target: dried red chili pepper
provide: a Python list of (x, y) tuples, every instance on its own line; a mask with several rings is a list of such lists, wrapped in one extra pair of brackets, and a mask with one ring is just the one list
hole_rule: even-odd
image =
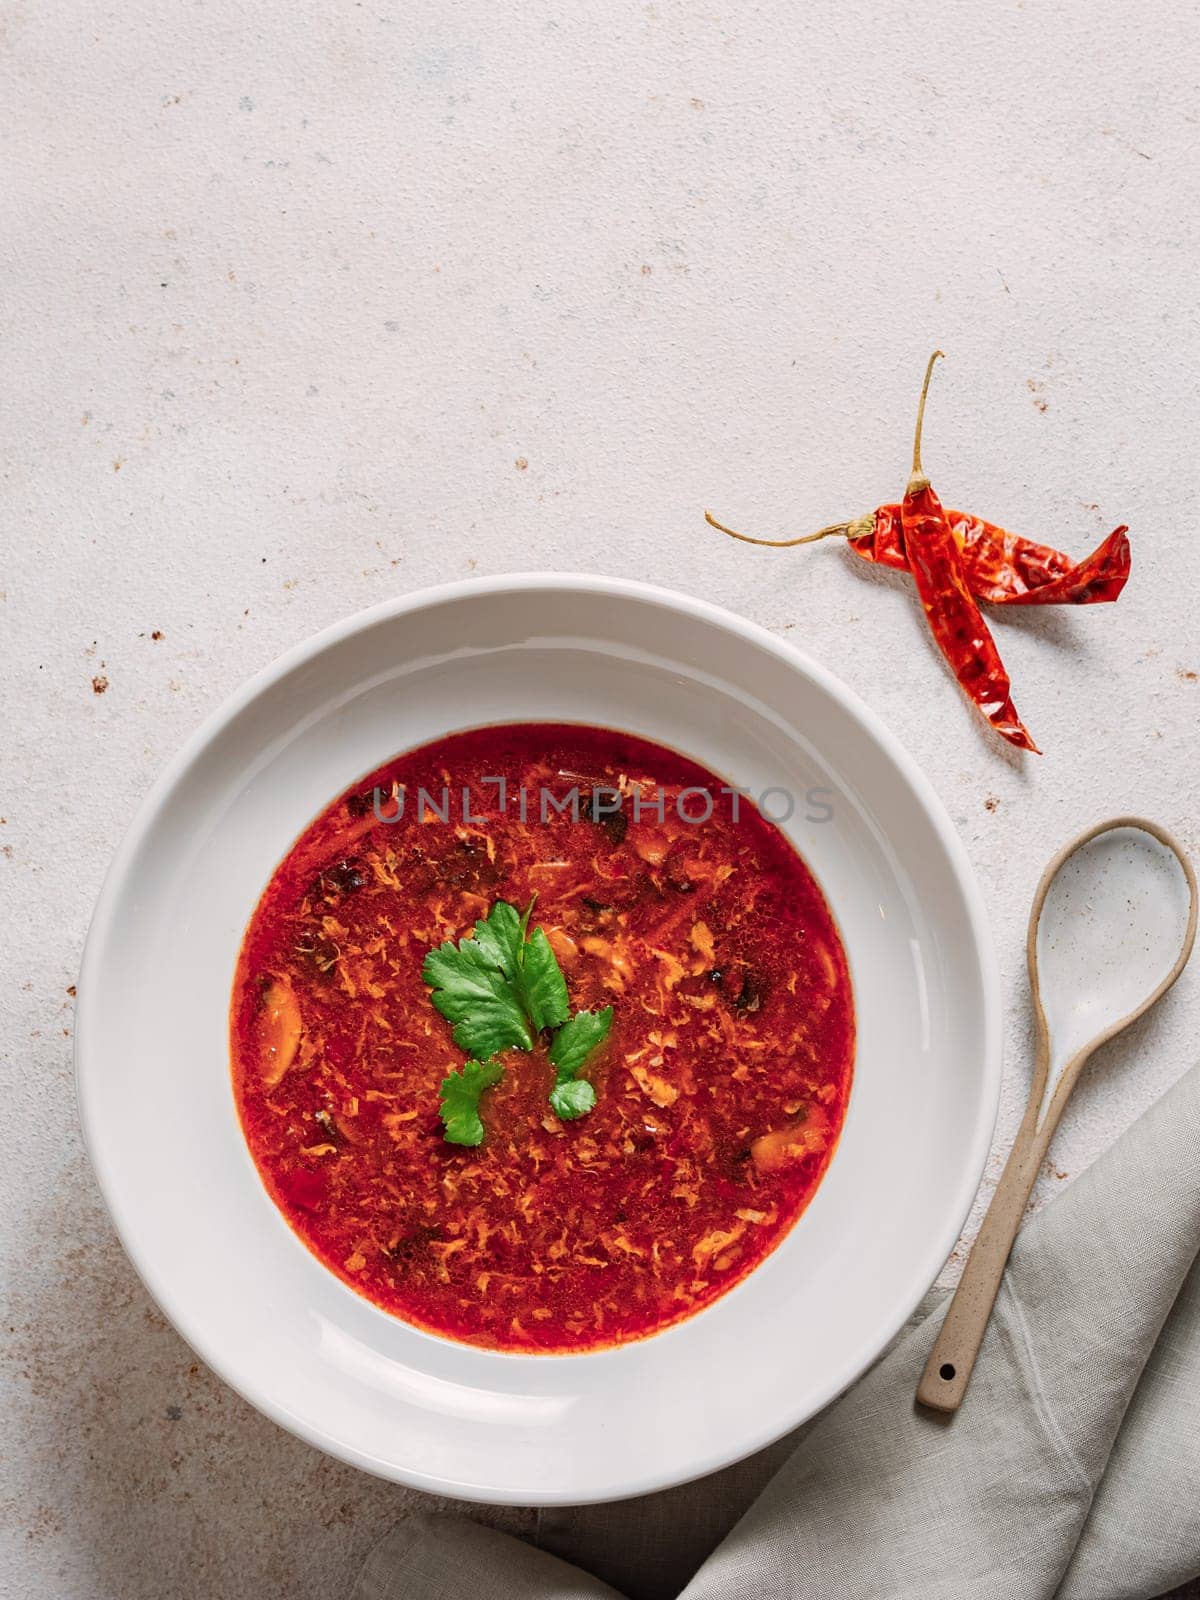
[(921, 392), (914, 444), (913, 473), (902, 504), (886, 504), (852, 521), (835, 523), (803, 537), (770, 541), (738, 533), (704, 513), (711, 526), (743, 542), (771, 547), (789, 547), (841, 535), (861, 559), (913, 575), (932, 631), (963, 687), (1005, 739), (1024, 749), (1038, 750), (1012, 705), (1009, 679), (976, 600), (1002, 605), (1087, 604), (1116, 601), (1129, 577), (1131, 558), (1126, 526), (1119, 526), (1082, 562), (966, 513), (943, 508), (919, 465), (924, 409), (933, 366), (942, 352), (935, 352), (929, 362)]
[[(1126, 526), (1120, 526), (1079, 564), (1060, 551), (1015, 534), (967, 513), (948, 508), (944, 513), (960, 548), (968, 589), (978, 599), (997, 605), (1089, 604), (1116, 601), (1129, 577), (1131, 558)], [(777, 548), (790, 547), (837, 535), (846, 536), (850, 548), (865, 561), (900, 571), (910, 571), (903, 535), (900, 504), (887, 504), (851, 522), (835, 524), (800, 538), (767, 541), (735, 532), (706, 513), (710, 525), (743, 542)]]
[[(1120, 526), (1079, 564), (1057, 550), (1013, 534), (976, 516), (950, 509), (944, 512), (960, 550), (968, 586), (975, 598), (999, 605), (1089, 604), (1116, 601), (1129, 576), (1131, 558), (1126, 526)], [(862, 522), (870, 522), (869, 531), (848, 533), (850, 547), (865, 560), (900, 570), (909, 570), (900, 505), (883, 505)]]
[(1018, 717), (1012, 701), (1009, 679), (992, 636), (966, 583), (961, 553), (940, 502), (922, 468), (920, 451), (924, 411), (933, 365), (943, 352), (937, 351), (930, 357), (921, 391), (914, 437), (912, 469), (901, 507), (901, 525), (910, 567), (930, 629), (962, 687), (1001, 735), (1014, 745), (1037, 753), (1037, 747)]

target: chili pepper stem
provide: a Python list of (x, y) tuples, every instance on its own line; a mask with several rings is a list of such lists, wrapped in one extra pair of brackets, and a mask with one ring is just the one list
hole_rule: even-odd
[(921, 461), (921, 446), (925, 406), (933, 369), (936, 360), (944, 357), (944, 352), (936, 349), (930, 356), (926, 370), (920, 396), (914, 436), (912, 470), (907, 489), (907, 493), (915, 493), (928, 487), (930, 480), (924, 472)]
[(832, 536), (849, 535), (853, 525), (849, 522), (841, 522), (824, 527), (812, 534), (795, 538), (779, 540), (769, 540), (745, 535), (734, 530), (717, 521), (710, 511), (705, 511), (705, 519), (709, 525), (736, 540), (762, 546), (778, 548), (791, 547), (817, 541)]

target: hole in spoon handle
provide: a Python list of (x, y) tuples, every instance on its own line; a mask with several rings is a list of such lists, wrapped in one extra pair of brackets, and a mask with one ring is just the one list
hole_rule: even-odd
[(982, 1232), (953, 1298), (926, 1364), (915, 1396), (919, 1403), (937, 1411), (948, 1413), (957, 1410), (966, 1392), (994, 1303), (1012, 1241), (1011, 1234), (1006, 1242), (997, 1235), (992, 1248), (987, 1248)]
[(918, 1403), (943, 1413), (957, 1410), (966, 1392), (1012, 1246), (1043, 1152), (1053, 1128), (1036, 1129), (1028, 1116), (1023, 1123), (921, 1377), (916, 1393)]
[(950, 1360), (938, 1361), (931, 1360), (922, 1376), (916, 1395), (918, 1403), (930, 1409), (945, 1413), (952, 1413), (957, 1410), (962, 1400), (973, 1369), (974, 1361), (973, 1355), (968, 1364), (962, 1367)]

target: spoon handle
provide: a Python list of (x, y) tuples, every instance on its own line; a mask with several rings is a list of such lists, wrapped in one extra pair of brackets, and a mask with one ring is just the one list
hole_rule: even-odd
[(1038, 1127), (1036, 1099), (1026, 1114), (956, 1290), (925, 1367), (915, 1395), (918, 1403), (947, 1414), (958, 1409), (965, 1394), (1023, 1213), (1037, 1173), (1059, 1117), (1048, 1114)]

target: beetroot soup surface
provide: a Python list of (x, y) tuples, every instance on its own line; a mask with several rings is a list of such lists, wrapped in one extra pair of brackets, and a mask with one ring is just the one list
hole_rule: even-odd
[[(647, 1336), (698, 1311), (743, 1279), (791, 1229), (822, 1180), (844, 1118), (852, 1074), (854, 1014), (847, 964), (834, 920), (812, 875), (785, 837), (746, 799), (720, 793), (725, 781), (671, 750), (629, 734), (571, 725), (521, 724), (462, 732), (390, 760), (331, 805), (303, 833), (274, 874), (244, 935), (231, 1012), (234, 1089), (245, 1135), (267, 1188), (297, 1234), (331, 1271), (380, 1307), (433, 1333), (504, 1351), (581, 1351)], [(546, 1098), (555, 1077), (543, 1047), (503, 1054), (504, 1078), (480, 1100), (485, 1139), (475, 1148), (446, 1143), (439, 1117), (439, 1084), (465, 1061), (421, 976), (429, 948), (467, 936), (500, 898), (524, 909), (537, 894), (530, 926), (545, 928), (565, 976), (572, 1009), (614, 1006), (611, 1032), (583, 1069), (598, 1097), (589, 1115), (560, 1122)], [(539, 804), (543, 787), (560, 800), (579, 790), (580, 819)]]

